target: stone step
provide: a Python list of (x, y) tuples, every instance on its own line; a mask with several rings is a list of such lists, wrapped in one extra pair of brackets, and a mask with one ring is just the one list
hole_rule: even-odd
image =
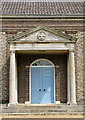
[(21, 105), (17, 105), (15, 106), (7, 106), (9, 107), (6, 106), (2, 107), (2, 113), (9, 113), (7, 114), (14, 113), (21, 113), (25, 114), (23, 113), (32, 114), (68, 114), (66, 113), (71, 114), (83, 114), (83, 106), (73, 105), (75, 106), (65, 105), (67, 106), (63, 105), (62, 106), (60, 105), (56, 106), (58, 105), (54, 106), (29, 106)]
[(84, 111), (82, 110), (77, 110), (79, 111), (75, 110), (66, 110), (64, 109), (60, 110), (62, 109), (52, 110), (32, 110), (26, 109), (28, 110), (24, 109), (16, 109), (18, 110), (14, 109), (11, 109), (7, 110), (3, 110), (2, 113), (49, 113), (47, 112), (52, 113), (54, 113), (61, 112), (59, 113), (64, 112), (69, 112), (67, 113), (75, 112), (73, 113), (77, 112), (79, 112), (77, 113)]
[(35, 111), (33, 110), (44, 111), (42, 110), (47, 111), (47, 110), (50, 111), (62, 110), (75, 111), (82, 111), (84, 109), (82, 108), (75, 109), (73, 108), (74, 109), (71, 108), (67, 109), (69, 108), (65, 108), (53, 109), (47, 109), (49, 108), (41, 109), (36, 109), (38, 108), (34, 109), (24, 108), (4, 108), (3, 110), (2, 108), (2, 112), (4, 110), (11, 110), (9, 111), (14, 110), (19, 110), (17, 109), (22, 110), (24, 110)]
[(56, 111), (58, 110), (63, 111), (61, 110), (65, 111), (63, 110), (74, 111), (82, 111), (83, 109), (84, 108), (73, 109), (75, 108), (71, 108), (67, 109), (69, 108), (65, 108), (53, 109), (47, 109), (49, 108), (41, 109), (36, 109), (38, 108), (34, 109), (24, 108), (6, 108), (2, 109), (2, 111), (6, 110), (5, 111), (11, 110), (9, 111), (14, 110), (14, 111), (19, 110), (24, 110), (28, 111), (26, 110), (31, 111), (35, 111), (33, 110), (40, 111)]
[(37, 108), (37, 109), (41, 108), (45, 109), (46, 108), (52, 109), (52, 108), (56, 109), (57, 108), (83, 108), (83, 106), (75, 105), (64, 105), (60, 106), (62, 105), (54, 106), (30, 106), (18, 105), (14, 106), (16, 105), (13, 105), (9, 106), (1, 106), (4, 108), (13, 108), (11, 107), (18, 108), (27, 108), (32, 109)]

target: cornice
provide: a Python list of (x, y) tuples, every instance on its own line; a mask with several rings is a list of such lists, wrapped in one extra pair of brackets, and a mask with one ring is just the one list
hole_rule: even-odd
[(17, 16), (13, 15), (15, 16), (11, 15), (9, 16), (5, 15), (4, 15), (0, 16), (0, 18), (4, 21), (46, 21), (44, 20), (49, 21), (49, 20), (52, 21), (83, 21), (85, 17), (85, 16), (81, 15), (76, 16), (78, 15), (72, 16), (67, 16), (69, 15), (65, 16)]
[[(55, 30), (46, 26), (39, 26), (35, 28), (32, 28), (30, 31), (28, 30), (24, 32), (22, 32), (14, 36), (12, 36), (12, 37), (7, 39), (7, 40), (10, 44), (10, 42), (15, 42), (16, 44), (17, 40), (19, 40), (20, 38), (25, 37), (26, 37), (30, 34), (35, 32), (39, 30), (44, 30), (49, 32), (55, 35), (57, 35), (66, 39), (70, 41), (76, 41), (76, 38), (61, 32), (57, 30)], [(22, 42), (26, 42), (28, 41), (24, 41)], [(19, 42), (20, 41), (18, 41), (18, 42)]]
[(75, 18), (78, 17), (80, 18), (85, 17), (84, 14), (77, 15), (75, 14), (73, 15), (0, 15), (0, 17), (7, 18), (73, 18), (71, 17)]
[(71, 43), (76, 43), (76, 41), (58, 41), (54, 42), (54, 41), (49, 42), (51, 41), (47, 42), (35, 42), (23, 41), (8, 41), (8, 43), (13, 44), (29, 44), (27, 43), (31, 44), (35, 43), (33, 44), (42, 44), (55, 43), (66, 43), (64, 44)]
[(84, 19), (28, 19), (30, 18), (26, 19), (22, 18), (24, 19), (3, 19), (2, 17), (2, 21), (30, 21), (28, 22), (35, 21), (84, 21)]

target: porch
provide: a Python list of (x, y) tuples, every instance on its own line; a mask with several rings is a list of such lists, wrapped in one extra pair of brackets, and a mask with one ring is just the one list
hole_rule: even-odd
[[(23, 91), (21, 91), (18, 85), (22, 80), (22, 76), (20, 79), (20, 81), (19, 83), (18, 73), (20, 74), (18, 63), (17, 56), (21, 54), (28, 54), (32, 55), (27, 58), (27, 62), (29, 62), (33, 55), (35, 57), (34, 60), (37, 60), (35, 59), (38, 54), (39, 57), (39, 54), (43, 58), (47, 57), (46, 59), (50, 58), (46, 56), (50, 55), (54, 55), (58, 60), (57, 59), (53, 61), (56, 61), (54, 67), (58, 69), (60, 63), (61, 64), (62, 62), (62, 65), (60, 65), (61, 66), (63, 65), (63, 61), (64, 61), (66, 65), (64, 66), (63, 66), (63, 73), (65, 70), (66, 78), (63, 79), (66, 80), (64, 86), (68, 86), (65, 89), (65, 91), (67, 91), (62, 94), (66, 94), (65, 103), (70, 104), (76, 104), (76, 90), (75, 73), (75, 64), (74, 47), (75, 47), (74, 43), (76, 42), (75, 39), (62, 33), (56, 32), (57, 31), (53, 32), (52, 31), (47, 29), (48, 28), (44, 28), (38, 27), (40, 28), (37, 28), (28, 33), (26, 31), (26, 35), (20, 34), (22, 36), (16, 36), (18, 37), (10, 41), (10, 74), (9, 91), (9, 105), (16, 104), (20, 103), (18, 99), (20, 94), (18, 94), (18, 90), (22, 94)], [(58, 85), (55, 84), (53, 88), (54, 88), (54, 92), (53, 92), (49, 94), (54, 94), (53, 98), (54, 104), (57, 103), (59, 104), (59, 102), (62, 103), (60, 99), (61, 95), (60, 94), (60, 83), (58, 83)], [(31, 88), (31, 84), (26, 83), (29, 87), (26, 92), (28, 95), (27, 94), (27, 99), (24, 100), (24, 104), (27, 100), (29, 104), (30, 102), (31, 104), (31, 100), (30, 93), (31, 95), (32, 90), (30, 88)], [(20, 62), (20, 65), (24, 64), (25, 65), (24, 67), (28, 70), (30, 67), (31, 62), (33, 62), (32, 60), (28, 65), (24, 60), (25, 57), (22, 56), (22, 58), (24, 62)], [(58, 54), (62, 54), (59, 56), (67, 55), (66, 60), (62, 57), (61, 63), (60, 61), (59, 63), (59, 58), (57, 56)], [(23, 80), (21, 88), (25, 85)], [(60, 76), (63, 76), (64, 74), (65, 73), (61, 74), (62, 72), (60, 72)], [(31, 79), (30, 77), (26, 78), (29, 79), (28, 82), (32, 80)], [(69, 37), (69, 39), (71, 38), (73, 40), (68, 40)], [(55, 96), (57, 96), (56, 100), (55, 97)], [(50, 57), (51, 61), (52, 61), (52, 57), (51, 59)], [(55, 73), (56, 74), (57, 74), (56, 70)], [(36, 58), (39, 59), (40, 57)], [(63, 80), (62, 78), (60, 81)], [(23, 97), (22, 95), (21, 100)], [(54, 80), (55, 82), (55, 77)], [(64, 90), (63, 88), (62, 91)], [(22, 67), (21, 69), (23, 69)], [(56, 85), (56, 89), (55, 87)], [(57, 89), (58, 87), (59, 89)], [(55, 91), (57, 90), (57, 92)], [(28, 98), (29, 96), (29, 100)], [(19, 40), (16, 40), (17, 39)], [(24, 71), (23, 72), (24, 74)], [(55, 93), (56, 92), (56, 95)]]

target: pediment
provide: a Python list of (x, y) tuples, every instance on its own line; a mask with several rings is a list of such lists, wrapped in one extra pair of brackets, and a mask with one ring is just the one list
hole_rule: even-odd
[(11, 38), (8, 39), (8, 42), (17, 42), (15, 43), (22, 42), (22, 43), (25, 42), (33, 42), (31, 43), (36, 42), (75, 42), (76, 40), (77, 39), (73, 37), (59, 31), (57, 31), (53, 29), (51, 29), (47, 27), (43, 27), (39, 26), (41, 27), (34, 28), (29, 31), (27, 31), (19, 33)]

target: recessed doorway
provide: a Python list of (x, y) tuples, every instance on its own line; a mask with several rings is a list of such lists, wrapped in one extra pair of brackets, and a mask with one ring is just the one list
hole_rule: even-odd
[(54, 99), (55, 94), (54, 93), (54, 64), (50, 61), (46, 59), (39, 59), (35, 61), (31, 64), (30, 68), (31, 70), (31, 95), (30, 93), (31, 97), (31, 104), (39, 104), (54, 103), (55, 100)]

